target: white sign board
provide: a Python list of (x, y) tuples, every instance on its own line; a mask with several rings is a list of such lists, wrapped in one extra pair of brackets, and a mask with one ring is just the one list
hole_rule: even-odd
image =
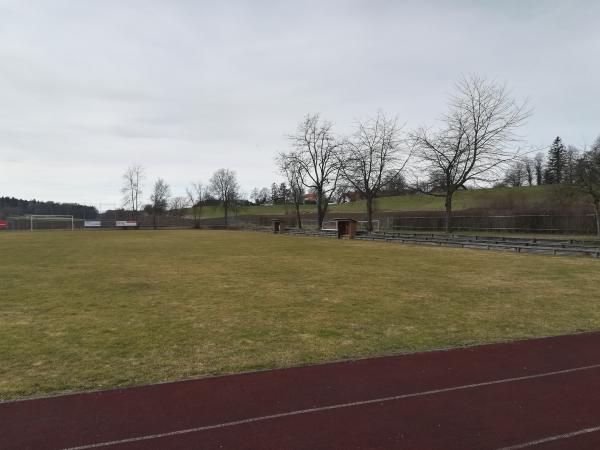
[(116, 222), (115, 226), (120, 227), (137, 227), (137, 222), (133, 221), (116, 221)]
[(95, 221), (85, 220), (84, 223), (84, 227), (101, 227), (101, 221)]

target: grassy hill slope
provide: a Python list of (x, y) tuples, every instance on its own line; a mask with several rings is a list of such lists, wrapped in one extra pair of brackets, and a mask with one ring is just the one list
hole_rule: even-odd
[[(539, 186), (508, 188), (476, 189), (460, 191), (455, 194), (453, 202), (453, 209), (457, 211), (469, 209), (517, 210), (557, 209), (582, 202), (582, 198), (558, 191), (556, 186)], [(444, 198), (421, 194), (403, 195), (376, 199), (376, 210), (380, 213), (387, 213), (413, 211), (444, 211)], [(264, 206), (251, 206), (240, 208), (237, 215), (275, 215), (294, 214), (293, 205), (266, 205)], [(337, 205), (330, 205), (328, 214), (359, 213), (365, 212), (365, 200)], [(221, 207), (206, 207), (203, 211), (202, 218), (214, 218), (224, 216)], [(316, 205), (303, 205), (301, 211), (305, 214), (316, 213)]]

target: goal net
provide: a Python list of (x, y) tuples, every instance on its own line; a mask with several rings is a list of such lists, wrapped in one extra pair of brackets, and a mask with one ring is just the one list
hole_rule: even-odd
[(73, 215), (30, 215), (30, 230), (33, 231), (36, 229), (63, 229), (74, 230), (75, 226), (75, 221)]

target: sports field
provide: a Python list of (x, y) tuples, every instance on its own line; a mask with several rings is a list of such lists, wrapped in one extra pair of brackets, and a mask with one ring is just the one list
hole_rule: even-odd
[(379, 355), (600, 329), (600, 264), (596, 259), (501, 253), (485, 251), (422, 247), (229, 231), (153, 231), (61, 232), (20, 232), (0, 234), (0, 400), (65, 391), (140, 384), (205, 375), (302, 364), (346, 358)]

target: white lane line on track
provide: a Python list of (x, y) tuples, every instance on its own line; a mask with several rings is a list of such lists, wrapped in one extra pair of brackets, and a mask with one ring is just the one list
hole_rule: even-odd
[(529, 380), (582, 371), (600, 368), (600, 364), (591, 365), (531, 375), (494, 380), (451, 387), (385, 397), (305, 409), (267, 415), (216, 424), (161, 433), (138, 436), (117, 440), (93, 443), (66, 448), (62, 450), (83, 450), (104, 447), (121, 444), (137, 442), (217, 429), (287, 417), (345, 408), (381, 403), (405, 399), (488, 386), (513, 382)]
[(587, 428), (558, 435), (550, 436), (536, 440), (522, 443), (498, 449), (499, 450), (515, 450), (527, 448), (550, 442), (575, 437), (580, 435), (592, 433), (600, 431), (600, 425), (595, 427)]

